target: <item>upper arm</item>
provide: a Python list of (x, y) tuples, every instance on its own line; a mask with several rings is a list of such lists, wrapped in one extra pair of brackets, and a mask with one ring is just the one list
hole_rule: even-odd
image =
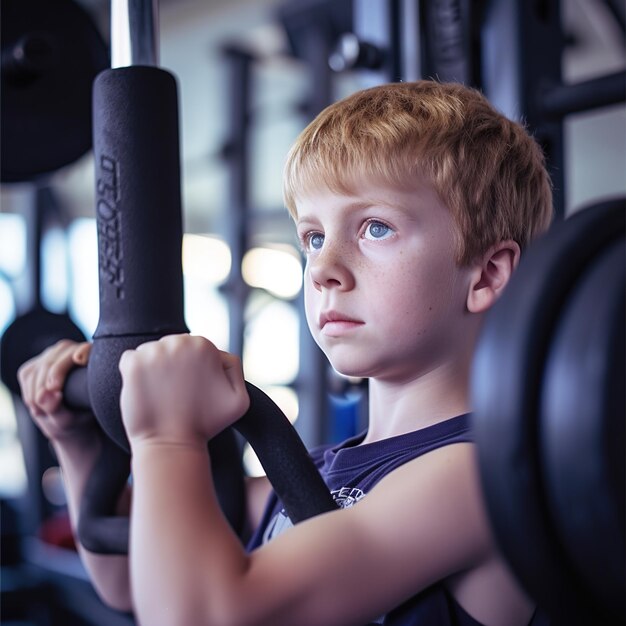
[(431, 584), (456, 572), (473, 567), (486, 558), (491, 549), (491, 540), (481, 500), (472, 444), (455, 444), (432, 452), (406, 464), (388, 476), (360, 502), (352, 508), (324, 514), (301, 523), (252, 553), (246, 578), (247, 602), (257, 621), (270, 623), (327, 624), (361, 623), (389, 610)]

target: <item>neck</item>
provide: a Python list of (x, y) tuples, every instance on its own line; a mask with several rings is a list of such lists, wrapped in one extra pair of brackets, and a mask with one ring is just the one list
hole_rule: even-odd
[(363, 443), (370, 443), (423, 428), (469, 411), (469, 367), (464, 364), (455, 366), (446, 364), (421, 374), (412, 380), (394, 381), (375, 379), (369, 380), (369, 424), (368, 431)]

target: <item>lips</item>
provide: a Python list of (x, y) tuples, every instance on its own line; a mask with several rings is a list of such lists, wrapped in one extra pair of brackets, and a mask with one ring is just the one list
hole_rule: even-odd
[(327, 331), (349, 330), (351, 328), (362, 325), (363, 322), (348, 315), (336, 311), (327, 311), (321, 314), (319, 320), (319, 329)]

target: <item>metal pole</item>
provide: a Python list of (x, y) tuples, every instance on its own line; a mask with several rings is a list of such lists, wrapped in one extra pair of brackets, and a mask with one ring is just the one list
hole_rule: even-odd
[(249, 172), (250, 102), (252, 95), (252, 85), (251, 74), (254, 58), (250, 53), (232, 46), (224, 48), (224, 57), (228, 63), (229, 127), (229, 134), (224, 155), (229, 167), (229, 205), (225, 220), (227, 241), (230, 248), (232, 261), (230, 274), (223, 290), (228, 303), (230, 325), (229, 336), (229, 351), (243, 356), (245, 321), (245, 308), (251, 290), (245, 282), (241, 272), (242, 260), (249, 247), (249, 218), (250, 212), (249, 199), (250, 177)]
[(112, 0), (111, 7), (111, 64), (112, 68), (140, 65), (158, 66), (159, 62), (158, 19), (158, 0)]
[(559, 118), (572, 113), (585, 112), (596, 108), (624, 102), (626, 98), (626, 72), (622, 71), (572, 85), (561, 84), (551, 87), (539, 95), (538, 107), (547, 116)]

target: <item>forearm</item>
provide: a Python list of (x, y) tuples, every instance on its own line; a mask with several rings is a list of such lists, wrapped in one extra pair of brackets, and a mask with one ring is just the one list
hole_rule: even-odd
[[(364, 548), (372, 534), (354, 521), (354, 512), (350, 510), (315, 517), (286, 532), (269, 544), (247, 555), (222, 514), (213, 489), (208, 455), (205, 446), (149, 444), (133, 448), (133, 510), (130, 541), (131, 583), (136, 616), (142, 626), (177, 626), (181, 624), (220, 626), (258, 626), (282, 624), (316, 625), (321, 624), (360, 624), (412, 595), (403, 588), (392, 593), (383, 581), (397, 574), (395, 564), (381, 557), (382, 549), (376, 548), (371, 555)], [(372, 570), (380, 573), (372, 583)]]
[(149, 444), (133, 446), (133, 515), (131, 521), (131, 578), (136, 614), (141, 624), (153, 626), (167, 624), (237, 623), (239, 610), (245, 607), (243, 591), (249, 559), (221, 512), (212, 483), (209, 459), (205, 445)]
[[(94, 586), (99, 595), (106, 604), (118, 610), (131, 611), (131, 600), (129, 584), (128, 556), (114, 556), (95, 554), (84, 549), (78, 540), (76, 533), (80, 504), (86, 483), (100, 452), (100, 434), (95, 431), (91, 433), (87, 432), (78, 437), (70, 437), (52, 443), (56, 455), (62, 470), (68, 505), (68, 511), (79, 554)], [(119, 514), (128, 514), (128, 510), (125, 506)]]

